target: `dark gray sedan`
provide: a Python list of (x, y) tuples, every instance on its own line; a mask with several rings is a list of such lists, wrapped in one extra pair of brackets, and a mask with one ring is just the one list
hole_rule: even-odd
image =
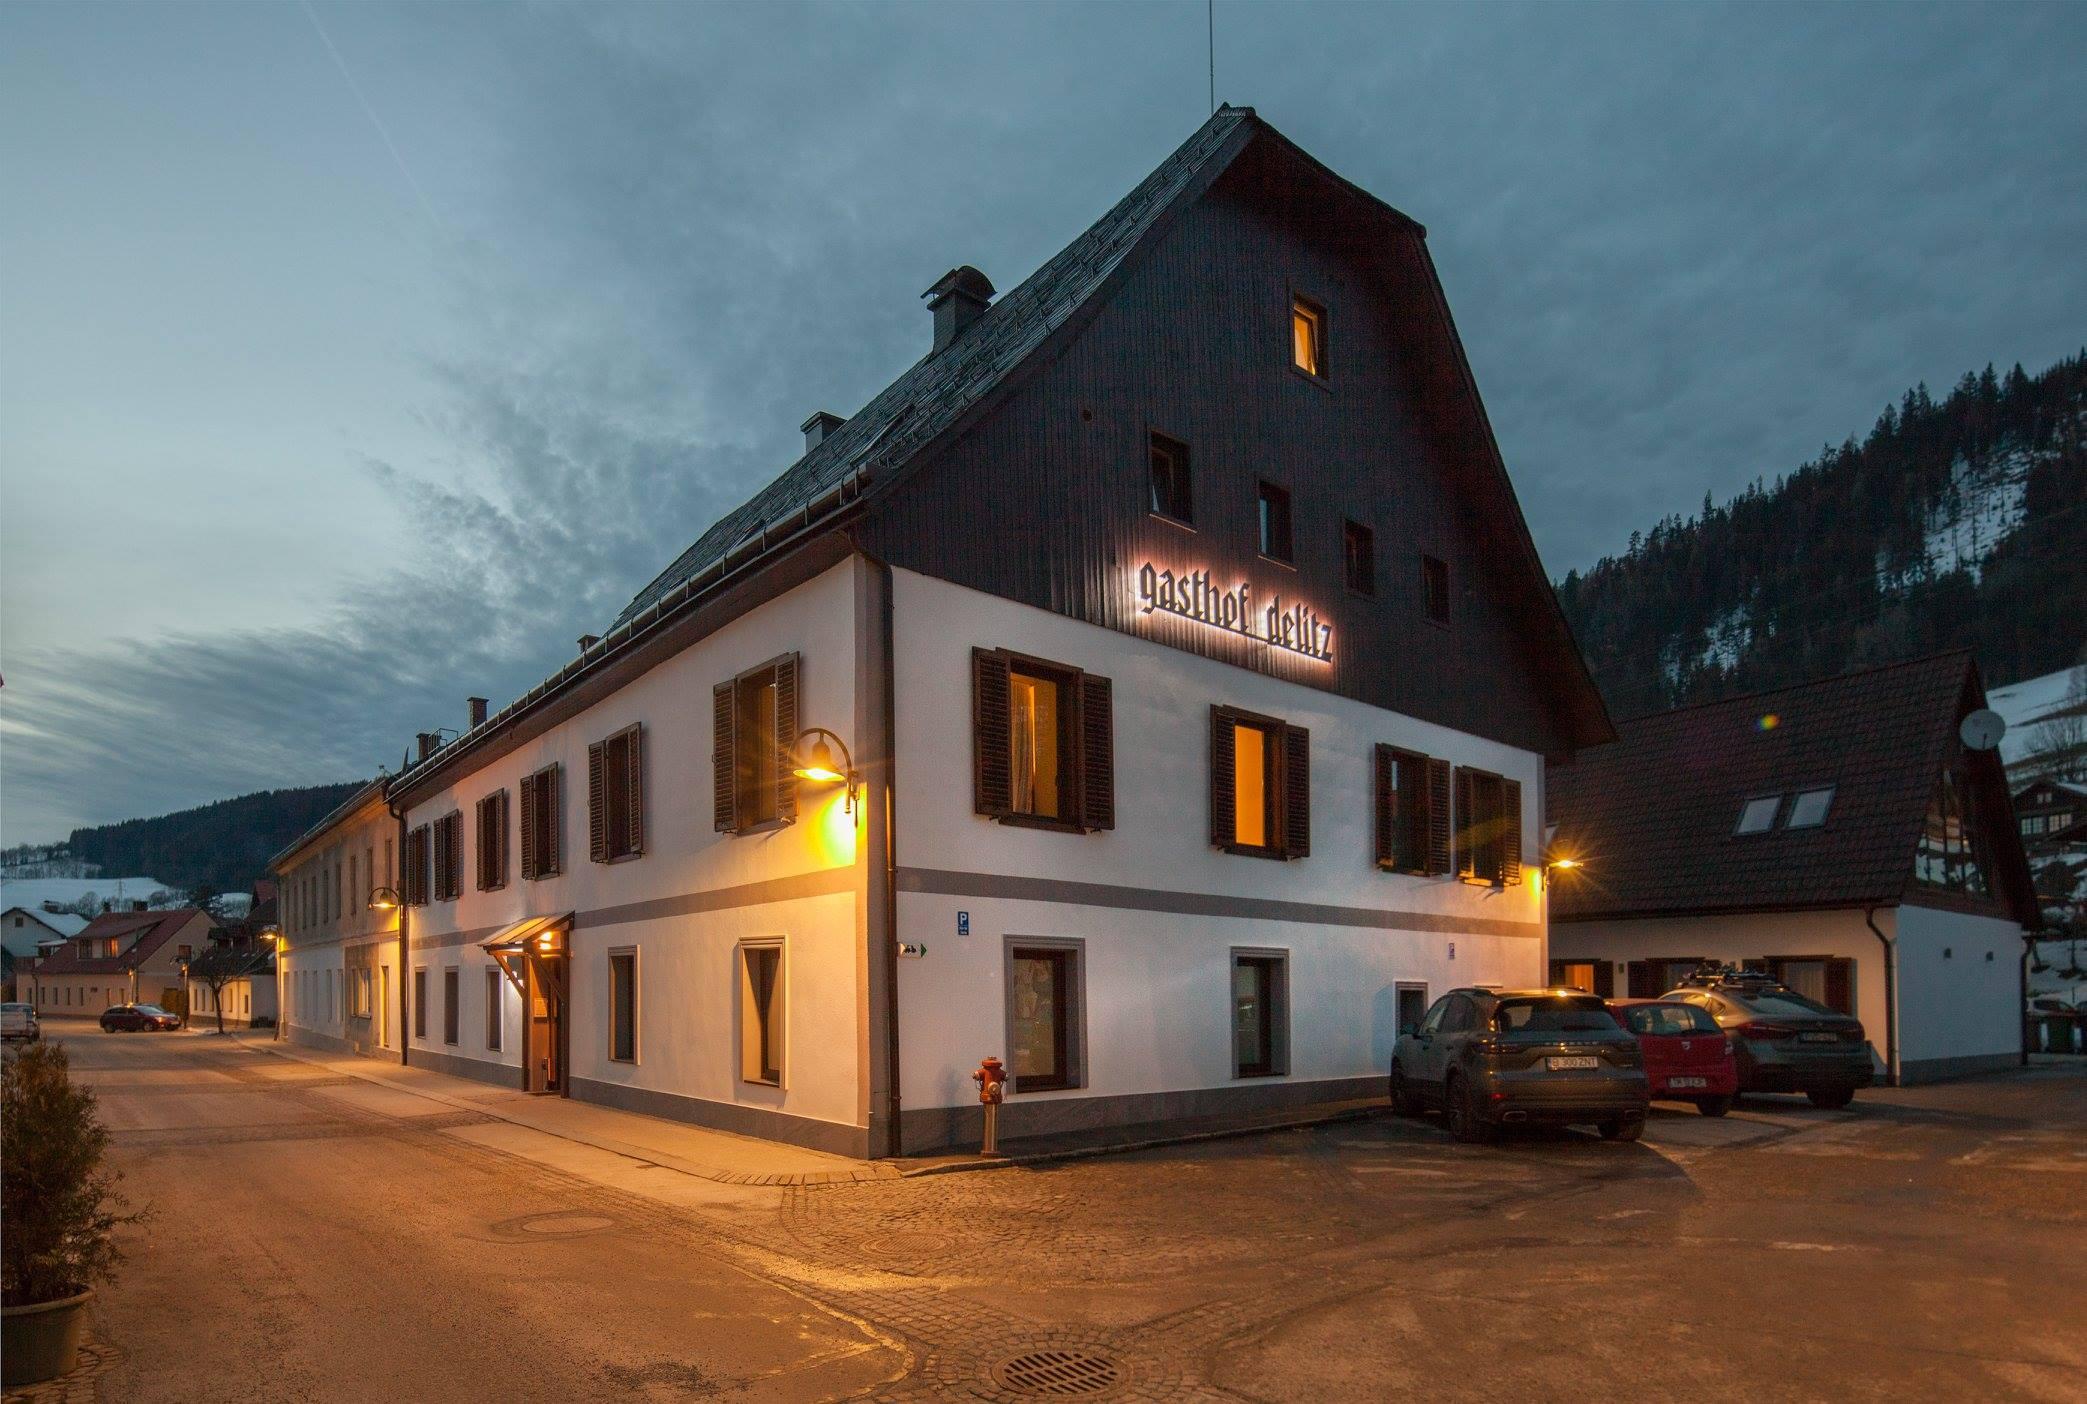
[(1504, 991), (1469, 988), (1448, 992), (1430, 1008), (1418, 1027), (1398, 1038), (1390, 1076), (1390, 1095), (1396, 1112), (1410, 1116), (1439, 1106), (1454, 1137), (1465, 1142), (1488, 1140), (1502, 1126), (1520, 1124), (1592, 1124), (1608, 1139), (1634, 1140), (1641, 1134), (1649, 1105), (1649, 1087), (1637, 1038), (1617, 1024), (1599, 997), (1558, 990)]

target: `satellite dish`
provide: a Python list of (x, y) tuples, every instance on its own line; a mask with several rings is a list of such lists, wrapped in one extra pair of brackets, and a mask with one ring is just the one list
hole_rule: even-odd
[(1960, 723), (1959, 733), (1964, 746), (1975, 751), (1989, 751), (1996, 747), (2006, 731), (2006, 721), (2000, 714), (1989, 708), (1980, 708), (1967, 714)]

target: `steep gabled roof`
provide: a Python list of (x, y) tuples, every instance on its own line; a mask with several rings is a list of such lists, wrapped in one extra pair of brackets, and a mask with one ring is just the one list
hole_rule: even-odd
[[(124, 973), (141, 966), (195, 919), (206, 915), (198, 908), (177, 908), (154, 911), (105, 913), (97, 917), (55, 953), (38, 961), (37, 974), (69, 974)], [(135, 938), (116, 958), (80, 956), (80, 943), (109, 938)]]
[[(1971, 655), (1958, 651), (1757, 694), (1678, 709), (1620, 724), (1620, 739), (1547, 770), (1549, 821), (1557, 826), (1556, 849), (1583, 861), (1585, 867), (1555, 876), (1550, 910), (1560, 920), (1891, 905), (1903, 900), (1912, 881), (1915, 852), (1938, 776), (1955, 749), (1958, 721), (1985, 700)], [(1968, 753), (1995, 885), (2017, 920), (2036, 925), (2026, 861), (2011, 817), (1997, 751)], [(1790, 830), (1779, 820), (1766, 833), (1737, 834), (1742, 809), (1752, 799), (1792, 795), (1829, 785), (1835, 791), (1823, 826)]]
[(877, 479), (930, 443), (994, 391), (1036, 349), (1098, 293), (1124, 258), (1184, 193), (1200, 189), (1237, 153), (1257, 121), (1251, 108), (1222, 107), (1115, 207), (1013, 290), (1002, 295), (945, 350), (922, 359), (748, 501), (715, 523), (629, 603), (611, 627), (619, 626), (758, 535), (764, 527), (802, 511), (860, 470)]

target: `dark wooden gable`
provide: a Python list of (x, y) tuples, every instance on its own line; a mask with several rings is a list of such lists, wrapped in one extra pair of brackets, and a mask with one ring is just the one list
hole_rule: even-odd
[[(1087, 324), (1033, 375), (869, 509), (859, 539), (892, 564), (1550, 754), (1604, 738), (1608, 724), (1564, 629), (1503, 474), (1430, 402), (1461, 368), (1418, 229), (1336, 181), (1271, 134), (1154, 232), (1154, 244)], [(1334, 628), (1331, 665), (1266, 650), (1216, 628), (1139, 611), (1133, 572), (1146, 561), (1161, 569), (1210, 571), (1215, 585), (1251, 582), (1258, 612), (1274, 599), (1307, 606)], [(1194, 523), (1186, 528), (1149, 511), (1149, 446), (1155, 432), (1190, 446)], [(1295, 568), (1257, 555), (1257, 490), (1264, 478), (1290, 493)], [(1300, 295), (1325, 311), (1327, 367), (1322, 381), (1291, 368), (1291, 300)], [(1369, 527), (1375, 543), (1374, 595), (1352, 593), (1343, 582), (1344, 521)], [(1453, 602), (1448, 629), (1424, 617), (1422, 557), (1447, 561)]]

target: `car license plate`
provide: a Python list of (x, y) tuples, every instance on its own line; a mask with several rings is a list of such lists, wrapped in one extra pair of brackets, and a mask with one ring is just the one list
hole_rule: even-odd
[(1552, 1070), (1591, 1069), (1599, 1067), (1599, 1059), (1592, 1056), (1552, 1056), (1547, 1059), (1548, 1067)]
[(1668, 1080), (1669, 1086), (1673, 1088), (1707, 1088), (1707, 1079), (1702, 1077), (1673, 1077)]
[(1806, 1032), (1801, 1035), (1801, 1041), (1812, 1043), (1830, 1043), (1839, 1041), (1839, 1035), (1832, 1032), (1818, 1031), (1816, 1032)]

